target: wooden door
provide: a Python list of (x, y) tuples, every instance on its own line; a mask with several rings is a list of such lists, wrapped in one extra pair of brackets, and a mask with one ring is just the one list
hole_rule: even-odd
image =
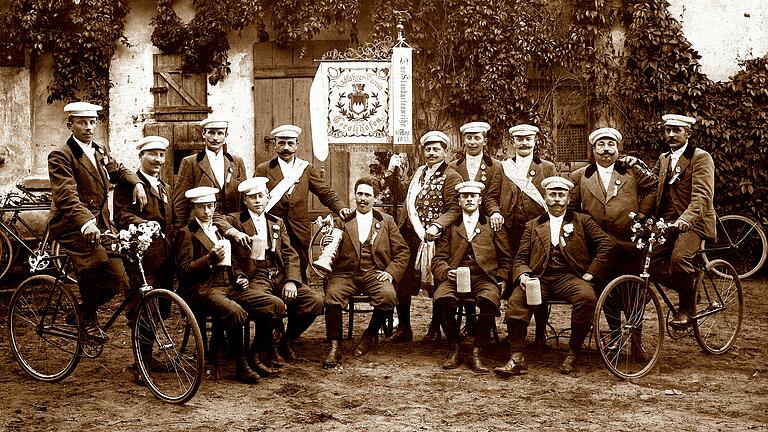
[[(312, 151), (312, 134), (309, 105), (309, 96), (311, 84), (318, 65), (313, 60), (321, 58), (324, 53), (334, 48), (344, 49), (346, 41), (311, 41), (304, 47), (281, 49), (274, 43), (254, 43), (254, 127), (255, 139), (254, 152), (256, 164), (272, 159), (275, 155), (270, 133), (273, 128), (282, 124), (293, 124), (302, 128), (298, 157), (309, 161), (318, 169), (322, 168), (324, 178), (346, 203), (349, 195), (349, 155), (345, 153), (331, 153), (326, 161), (322, 163), (314, 158)], [(314, 195), (310, 194), (309, 212), (311, 218), (329, 213)]]

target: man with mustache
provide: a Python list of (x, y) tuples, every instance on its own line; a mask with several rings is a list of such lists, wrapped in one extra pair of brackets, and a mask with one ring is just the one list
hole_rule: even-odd
[(379, 193), (379, 181), (373, 178), (364, 177), (357, 180), (354, 187), (356, 207), (354, 215), (349, 221), (345, 222), (337, 218), (333, 223), (343, 231), (341, 241), (332, 263), (333, 271), (328, 275), (325, 293), (325, 313), (327, 337), (330, 342), (330, 350), (323, 363), (323, 368), (332, 368), (341, 363), (342, 312), (348, 305), (349, 297), (361, 293), (371, 297), (371, 305), (374, 309), (370, 322), (354, 352), (355, 356), (362, 356), (376, 344), (379, 331), (387, 315), (392, 312), (397, 303), (397, 299), (394, 284), (402, 278), (408, 264), (410, 253), (394, 219), (389, 215), (373, 209), (374, 202)]
[[(302, 282), (307, 283), (307, 271), (309, 264), (308, 252), (311, 239), (311, 225), (308, 212), (309, 192), (315, 194), (323, 205), (327, 207), (334, 213), (345, 219), (353, 213), (353, 209), (345, 208), (341, 198), (319, 174), (311, 164), (296, 155), (300, 147), (299, 137), (302, 131), (300, 127), (293, 125), (281, 125), (272, 130), (271, 134), (275, 140), (274, 149), (277, 156), (272, 160), (261, 163), (256, 167), (254, 176), (268, 177), (267, 187), (271, 192), (265, 211), (280, 218), (285, 222), (291, 245), (299, 255)], [(249, 241), (243, 235), (237, 234), (237, 241), (245, 244)]]
[(664, 139), (671, 150), (662, 154), (652, 172), (659, 177), (656, 201), (656, 216), (674, 224), (678, 232), (654, 250), (651, 266), (651, 271), (654, 275), (659, 274), (667, 277), (665, 285), (679, 293), (679, 309), (669, 324), (680, 329), (690, 326), (694, 312), (695, 269), (693, 265), (693, 259), (703, 239), (711, 239), (715, 237), (716, 216), (713, 204), (714, 188), (714, 161), (709, 153), (689, 142), (691, 127), (697, 120), (692, 117), (675, 114), (667, 114), (661, 117), (664, 122)]
[[(403, 221), (400, 230), (409, 245), (410, 257), (408, 268), (402, 281), (398, 285), (398, 302), (397, 306), (398, 326), (390, 340), (396, 342), (410, 342), (413, 338), (410, 316), (411, 297), (417, 295), (422, 287), (431, 295), (434, 293), (434, 283), (431, 270), (431, 261), (434, 254), (435, 243), (440, 227), (449, 226), (461, 214), (455, 187), (462, 181), (461, 176), (444, 161), (448, 145), (448, 136), (440, 131), (429, 131), (422, 136), (420, 140), (426, 164), (417, 168), (410, 182), (395, 187), (396, 176), (385, 177), (389, 184), (391, 190), (404, 191), (407, 220)], [(396, 154), (391, 157), (389, 165), (390, 171), (401, 165), (401, 157)], [(430, 327), (439, 326), (439, 322), (433, 309)]]
[[(562, 374), (569, 374), (573, 372), (584, 341), (591, 327), (596, 301), (594, 285), (601, 283), (608, 277), (614, 249), (613, 241), (590, 216), (568, 210), (569, 190), (575, 186), (566, 178), (554, 176), (541, 181), (546, 193), (547, 213), (528, 222), (512, 267), (512, 279), (515, 284), (504, 318), (508, 331), (510, 357), (506, 365), (494, 369), (495, 374), (509, 376), (527, 373), (525, 346), (528, 325), (535, 309), (545, 308), (548, 299), (563, 299), (572, 305), (569, 350), (560, 367)], [(541, 306), (529, 306), (526, 299), (526, 290), (535, 288), (537, 278), (540, 283)]]
[(241, 201), (237, 187), (247, 176), (243, 160), (240, 156), (234, 155), (225, 150), (226, 140), (228, 133), (228, 120), (211, 116), (199, 122), (202, 129), (202, 137), (206, 145), (206, 149), (182, 159), (174, 187), (174, 227), (176, 231), (186, 225), (190, 218), (190, 204), (184, 195), (185, 191), (196, 187), (205, 186), (213, 187), (220, 190), (217, 199), (216, 211), (222, 215), (241, 210)]

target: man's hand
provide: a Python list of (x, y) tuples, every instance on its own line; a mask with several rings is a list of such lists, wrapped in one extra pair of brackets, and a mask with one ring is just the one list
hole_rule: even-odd
[(440, 228), (439, 226), (435, 224), (431, 224), (427, 229), (425, 232), (425, 241), (433, 241), (437, 239), (440, 233)]
[(243, 275), (239, 275), (237, 279), (236, 280), (236, 285), (242, 290), (247, 290), (249, 286), (249, 282), (247, 278)]
[(287, 302), (294, 300), (297, 296), (297, 284), (293, 281), (287, 281), (283, 288), (283, 300)]
[(380, 271), (377, 277), (378, 282), (379, 281), (392, 283), (394, 279), (392, 275), (385, 271)]
[(685, 232), (689, 230), (690, 230), (691, 226), (689, 223), (684, 220), (680, 219), (679, 219), (674, 222), (673, 226), (680, 232)]
[(499, 231), (503, 226), (505, 220), (504, 219), (500, 212), (496, 212), (492, 215), (491, 215), (489, 219), (491, 227), (493, 231)]
[(242, 247), (247, 249), (251, 249), (251, 237), (244, 233), (238, 230), (233, 230), (235, 231), (231, 234), (233, 240)]
[(456, 280), (456, 276), (457, 272), (456, 269), (450, 269), (448, 272), (447, 277), (449, 281), (451, 281), (455, 282)]
[(394, 169), (402, 166), (402, 159), (400, 155), (396, 153), (392, 155), (389, 161), (388, 168), (389, 171), (394, 171)]
[(87, 226), (83, 232), (83, 234), (89, 243), (96, 243), (99, 241), (101, 233), (95, 223), (92, 223)]
[(629, 167), (631, 167), (638, 163), (639, 159), (633, 156), (626, 155), (619, 157), (619, 161), (620, 160)]
[(519, 282), (523, 289), (524, 291), (526, 282), (530, 279), (530, 276), (524, 273), (525, 274), (521, 274), (519, 278)]
[(225, 257), (225, 249), (222, 244), (218, 244), (213, 247), (209, 253), (209, 261), (211, 265), (215, 265), (222, 261)]
[(594, 278), (594, 276), (590, 273), (586, 272), (582, 277), (582, 279), (588, 282), (592, 282)]
[(354, 213), (354, 209), (350, 208), (342, 208), (339, 212), (340, 217), (345, 220), (347, 219)]
[(138, 183), (134, 186), (133, 193), (133, 200), (132, 204), (136, 204), (138, 202), (139, 206), (139, 210), (143, 210), (147, 202), (147, 196), (142, 183)]

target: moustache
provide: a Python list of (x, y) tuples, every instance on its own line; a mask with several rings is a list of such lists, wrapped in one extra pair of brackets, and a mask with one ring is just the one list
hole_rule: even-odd
[(279, 153), (279, 154), (284, 155), (291, 155), (295, 153), (296, 152), (288, 150), (284, 150), (280, 152)]
[(606, 156), (615, 154), (616, 153), (611, 150), (607, 150), (605, 151), (597, 153), (602, 156)]

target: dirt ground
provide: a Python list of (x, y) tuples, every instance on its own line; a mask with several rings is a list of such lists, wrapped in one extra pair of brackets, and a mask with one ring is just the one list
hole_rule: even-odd
[[(349, 356), (369, 316), (357, 316), (354, 341), (345, 341), (346, 356), (341, 367), (324, 371), (320, 363), (326, 352), (323, 320), (319, 318), (303, 338), (302, 362), (285, 367), (281, 375), (250, 386), (234, 382), (228, 369), (221, 380), (206, 379), (194, 399), (184, 406), (167, 405), (154, 398), (152, 394), (132, 382), (129, 333), (123, 324), (113, 328), (110, 342), (98, 360), (83, 360), (74, 373), (61, 383), (49, 384), (33, 381), (20, 370), (9, 351), (5, 317), (9, 295), (0, 295), (0, 431), (271, 431), (275, 430), (374, 431), (606, 431), (725, 431), (768, 430), (768, 279), (745, 282), (745, 319), (740, 339), (730, 352), (721, 356), (703, 355), (692, 336), (673, 342), (667, 337), (659, 364), (650, 375), (636, 382), (619, 381), (604, 369), (596, 352), (591, 353), (574, 376), (563, 376), (556, 370), (565, 349), (552, 343), (547, 351), (531, 353), (529, 374), (504, 381), (491, 374), (475, 374), (464, 366), (451, 372), (440, 368), (446, 349), (445, 343), (425, 344), (418, 341), (426, 330), (430, 303), (426, 296), (414, 300), (414, 320), (417, 342), (401, 345), (383, 343), (360, 359)], [(492, 366), (503, 364), (506, 350), (495, 343), (486, 357)], [(554, 323), (567, 323), (568, 308), (560, 306), (553, 310)], [(505, 338), (505, 329), (500, 325), (500, 338)]]

